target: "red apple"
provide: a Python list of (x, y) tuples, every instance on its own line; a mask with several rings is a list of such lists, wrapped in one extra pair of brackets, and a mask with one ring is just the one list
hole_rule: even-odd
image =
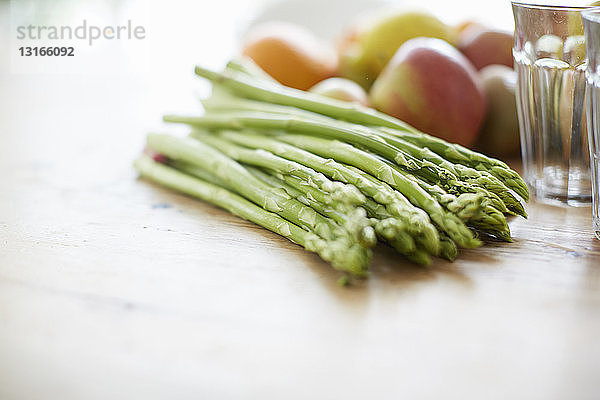
[(486, 102), (479, 75), (471, 63), (455, 48), (443, 40), (431, 38), (415, 38), (404, 43), (398, 50), (375, 82), (370, 92), (370, 102), (374, 108), (394, 116), (412, 125), (418, 129), (446, 140), (468, 146), (475, 142), (486, 111)]
[(520, 150), (519, 128), (515, 93), (517, 77), (515, 72), (512, 68), (501, 65), (491, 65), (481, 69), (480, 74), (488, 106), (485, 119), (476, 145), (476, 149), (490, 155), (506, 159), (518, 157)]
[(479, 70), (488, 65), (498, 64), (507, 66), (513, 68), (513, 62), (512, 50), (513, 42), (513, 34), (508, 32), (486, 28), (479, 26), (470, 26), (459, 37), (457, 45), (459, 49), (471, 62), (475, 67)]

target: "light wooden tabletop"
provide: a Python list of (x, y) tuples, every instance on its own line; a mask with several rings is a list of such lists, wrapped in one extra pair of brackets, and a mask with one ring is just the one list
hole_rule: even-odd
[(0, 79), (0, 374), (0, 400), (175, 399), (365, 399), (600, 399), (600, 242), (592, 236), (590, 208), (560, 208), (528, 204), (529, 220), (515, 219), (510, 222), (515, 244), (489, 243), (482, 248), (462, 252), (454, 263), (438, 261), (430, 268), (412, 267), (383, 246), (376, 249), (370, 280), (347, 289), (336, 286), (337, 274), (317, 257), (271, 233), (213, 207), (138, 180), (130, 164), (142, 146), (146, 131), (159, 126), (160, 113), (194, 107), (191, 70), (178, 62), (183, 72), (171, 80), (132, 76), (15, 74), (5, 70)]

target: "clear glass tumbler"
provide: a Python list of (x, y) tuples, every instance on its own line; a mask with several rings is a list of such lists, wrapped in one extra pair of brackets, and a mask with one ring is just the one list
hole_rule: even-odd
[(589, 205), (591, 201), (590, 164), (586, 126), (585, 105), (586, 92), (585, 69), (586, 62), (583, 26), (581, 12), (590, 7), (573, 7), (532, 4), (512, 1), (512, 6), (515, 23), (515, 38), (513, 52), (515, 69), (518, 77), (517, 106), (520, 130), (524, 177), (537, 201), (556, 204)]
[(593, 9), (582, 13), (584, 24), (587, 58), (586, 78), (587, 82), (587, 121), (588, 139), (590, 147), (592, 196), (593, 210), (593, 227), (596, 235), (600, 240), (600, 9)]

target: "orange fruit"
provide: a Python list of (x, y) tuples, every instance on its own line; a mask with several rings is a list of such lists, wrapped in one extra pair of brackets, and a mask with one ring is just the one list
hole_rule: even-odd
[(268, 74), (284, 85), (303, 90), (307, 90), (317, 83), (336, 74), (337, 64), (337, 58), (334, 50), (310, 31), (302, 26), (281, 22), (272, 22), (258, 25), (249, 32), (243, 45), (242, 53), (250, 58)]

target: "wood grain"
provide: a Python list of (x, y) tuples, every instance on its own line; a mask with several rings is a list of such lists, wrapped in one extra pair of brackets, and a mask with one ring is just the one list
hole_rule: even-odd
[(511, 221), (515, 244), (488, 243), (485, 247), (463, 252), (455, 263), (439, 261), (428, 270), (408, 265), (384, 246), (377, 250), (371, 278), (362, 285), (347, 289), (335, 286), (336, 274), (316, 257), (277, 236), (215, 208), (140, 181), (125, 169), (122, 179), (100, 189), (66, 190), (41, 184), (16, 184), (0, 202), (1, 211), (19, 203), (17, 214), (2, 213), (0, 266), (0, 390), (3, 398), (36, 398), (49, 392), (59, 398), (198, 398), (253, 398), (276, 397), (294, 398), (381, 397), (438, 398), (448, 392), (462, 398), (562, 398), (576, 394), (575, 398), (595, 398), (595, 378), (600, 355), (597, 351), (600, 247), (589, 231), (589, 209), (560, 209), (530, 204), (530, 219)]

